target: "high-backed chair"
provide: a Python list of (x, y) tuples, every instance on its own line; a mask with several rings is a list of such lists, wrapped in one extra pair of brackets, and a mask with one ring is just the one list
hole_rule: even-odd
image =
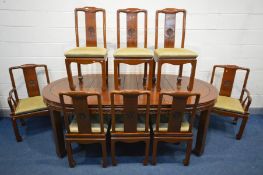
[[(156, 121), (154, 125), (153, 124), (154, 134), (153, 148), (152, 157), (152, 164), (155, 165), (156, 163), (157, 148), (158, 142), (170, 142), (174, 143), (179, 142), (187, 142), (186, 155), (184, 161), (183, 160), (184, 165), (188, 165), (190, 160), (190, 156), (192, 148), (193, 134), (192, 130), (197, 106), (200, 98), (200, 94), (185, 92), (162, 92), (160, 94), (157, 114)], [(164, 95), (172, 97), (171, 107), (165, 109), (167, 113), (168, 110), (168, 120), (160, 122), (161, 117), (166, 117), (161, 115), (163, 108), (162, 103)], [(190, 113), (189, 118), (190, 119), (186, 119), (185, 113)], [(192, 104), (190, 108), (186, 106), (188, 102)]]
[[(114, 59), (114, 75), (115, 89), (119, 90), (120, 74), (120, 63), (128, 64), (131, 65), (135, 65), (144, 63), (144, 74), (143, 83), (145, 86), (147, 78), (147, 64), (149, 64), (149, 68), (148, 83), (147, 89), (150, 90), (152, 87), (152, 78), (154, 74), (153, 71), (153, 65), (154, 63), (153, 58), (153, 54), (151, 50), (147, 48), (147, 11), (143, 9), (133, 8), (128, 8), (126, 9), (119, 9), (117, 12), (117, 50), (113, 53)], [(126, 13), (127, 29), (127, 47), (125, 48), (120, 48), (120, 14), (122, 13)], [(144, 15), (144, 48), (138, 48), (138, 23), (137, 19), (139, 13), (143, 13)]]
[[(11, 118), (14, 131), (16, 138), (17, 142), (22, 141), (22, 138), (19, 132), (19, 131), (16, 120), (21, 119), (22, 124), (24, 124), (23, 119), (32, 117), (49, 115), (49, 112), (46, 105), (43, 101), (43, 99), (41, 95), (37, 76), (36, 68), (44, 68), (46, 77), (46, 80), (48, 84), (50, 83), (47, 66), (42, 64), (41, 65), (31, 64), (26, 64), (24, 65), (12, 67), (9, 68), (9, 72), (11, 80), (12, 85), (12, 89), (9, 93), (8, 102), (11, 112), (10, 116)], [(15, 79), (13, 72), (13, 71), (18, 69), (22, 69), (24, 77), (26, 87), (28, 95), (28, 98), (19, 98), (16, 86)]]
[[(249, 108), (252, 101), (252, 99), (250, 95), (250, 93), (246, 87), (249, 74), (250, 70), (247, 68), (240, 67), (235, 65), (214, 65), (212, 75), (210, 83), (213, 84), (215, 78), (214, 78), (216, 74), (216, 70), (221, 68), (221, 71), (223, 68), (223, 74), (221, 82), (221, 86), (219, 92), (219, 96), (215, 105), (213, 109), (213, 112), (219, 114), (223, 116), (232, 117), (234, 117), (234, 121), (232, 122), (236, 123), (238, 119), (239, 118), (243, 119), (239, 130), (236, 136), (236, 139), (241, 139), (244, 130), (249, 116)], [(234, 84), (235, 78), (237, 71), (241, 73), (238, 74), (243, 75), (241, 72), (246, 73), (244, 74), (244, 80), (240, 96), (240, 98), (238, 99), (231, 97), (232, 91)]]
[[(191, 71), (190, 78), (188, 86), (188, 90), (191, 91), (193, 88), (197, 60), (195, 59), (198, 55), (194, 52), (188, 49), (184, 48), (185, 37), (186, 19), (186, 9), (166, 8), (165, 9), (156, 11), (156, 15), (155, 38), (155, 45), (154, 58), (157, 63), (158, 61), (157, 82), (157, 90), (160, 91), (161, 89), (160, 85), (161, 83), (161, 78), (162, 66), (167, 63), (174, 65), (179, 65), (179, 73), (177, 79), (177, 85), (180, 86), (181, 84), (183, 69), (183, 64), (191, 64)], [(183, 15), (182, 26), (182, 32), (181, 43), (180, 47), (175, 47), (176, 15), (180, 13), (184, 14)], [(164, 48), (158, 48), (158, 43), (159, 15), (161, 13), (165, 15), (164, 30)]]
[[(69, 165), (71, 167), (75, 167), (75, 162), (72, 155), (72, 150), (71, 143), (74, 142), (83, 144), (96, 143), (100, 143), (102, 148), (102, 166), (105, 167), (107, 166), (106, 138), (106, 130), (107, 132), (106, 126), (107, 127), (104, 123), (102, 110), (101, 97), (100, 93), (93, 92), (95, 93), (80, 91), (73, 91), (69, 92), (63, 92), (59, 94), (63, 110), (65, 126), (66, 128), (65, 139)], [(98, 105), (95, 109), (88, 105), (88, 100), (91, 98), (97, 98)], [(69, 108), (65, 103), (65, 97), (69, 97), (71, 99), (73, 106)], [(99, 114), (99, 121), (93, 121), (96, 119), (96, 115), (93, 115), (92, 112), (96, 112), (97, 110)], [(70, 121), (70, 117), (73, 116), (73, 120)]]
[[(115, 157), (115, 142), (125, 142), (129, 143), (142, 141), (145, 142), (145, 158), (143, 162), (144, 166), (148, 164), (148, 159), (150, 139), (149, 124), (150, 97), (150, 92), (148, 91), (126, 90), (121, 91), (115, 91), (111, 92), (111, 112), (112, 116), (111, 123), (111, 144), (112, 164), (115, 166), (117, 163)], [(143, 118), (139, 118), (140, 110), (140, 105), (143, 105), (146, 109), (146, 113), (142, 114)], [(139, 98), (144, 98), (144, 104), (137, 104)], [(120, 114), (122, 121), (118, 120), (116, 114)]]
[[(106, 90), (107, 86), (108, 74), (108, 62), (106, 44), (106, 17), (105, 10), (101, 8), (91, 7), (85, 7), (81, 8), (75, 8), (75, 21), (76, 43), (76, 47), (66, 52), (65, 53), (65, 60), (68, 78), (69, 84), (71, 90), (75, 90), (75, 86), (73, 82), (72, 76), (71, 65), (72, 62), (77, 63), (78, 71), (78, 78), (81, 84), (83, 79), (81, 68), (81, 64), (85, 64), (100, 63), (102, 72), (102, 90)], [(80, 47), (79, 35), (78, 26), (78, 12), (84, 12), (85, 16), (86, 41), (86, 47)], [(97, 41), (96, 18), (96, 14), (101, 11), (103, 15), (103, 39), (104, 47), (97, 47)]]

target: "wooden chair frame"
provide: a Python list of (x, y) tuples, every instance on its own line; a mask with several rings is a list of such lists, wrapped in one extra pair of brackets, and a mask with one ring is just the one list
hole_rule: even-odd
[[(64, 116), (64, 121), (67, 133), (65, 135), (66, 148), (67, 148), (69, 166), (74, 167), (76, 163), (75, 162), (72, 155), (72, 151), (71, 142), (75, 142), (83, 144), (96, 143), (100, 143), (102, 148), (102, 166), (105, 167), (107, 166), (107, 162), (106, 139), (106, 134), (104, 131), (104, 122), (102, 109), (101, 96), (99, 93), (94, 92), (74, 91), (64, 92), (59, 93), (60, 100)], [(90, 113), (91, 109), (88, 104), (88, 98), (92, 96), (97, 97), (98, 103), (98, 111), (100, 120), (99, 125), (100, 123), (100, 133), (93, 133), (91, 130), (91, 118)], [(72, 112), (75, 116), (77, 121), (78, 127), (78, 132), (76, 133), (70, 131), (70, 126), (69, 117), (72, 116)], [(73, 107), (66, 106), (64, 99), (65, 95), (71, 98), (73, 103)]]
[(240, 113), (213, 108), (212, 112), (216, 113), (220, 115), (231, 117), (234, 117), (233, 123), (236, 124), (238, 119), (238, 118), (242, 118), (242, 122), (239, 130), (236, 136), (236, 139), (240, 140), (242, 137), (249, 115), (249, 108), (252, 101), (252, 98), (249, 91), (246, 87), (250, 70), (250, 69), (233, 65), (214, 65), (210, 83), (213, 84), (214, 80), (215, 73), (218, 67), (224, 69), (221, 86), (220, 88), (219, 95), (230, 97), (231, 97), (233, 85), (234, 85), (235, 76), (237, 71), (245, 71), (245, 75), (244, 82), (242, 88), (241, 94), (239, 100), (240, 101), (245, 112), (242, 114)]
[[(181, 44), (181, 48), (184, 48), (185, 39), (186, 19), (186, 9), (166, 8), (165, 9), (159, 10), (156, 11), (155, 34), (155, 49), (159, 48), (158, 47), (158, 32), (159, 14), (161, 13), (165, 14), (164, 39), (164, 48), (174, 48), (175, 46), (175, 36), (176, 24), (175, 26), (176, 20), (176, 14), (181, 13), (183, 13), (182, 35)], [(158, 62), (157, 81), (157, 90), (160, 91), (161, 89), (160, 85), (161, 81), (161, 77), (162, 65), (165, 64), (179, 65), (179, 72), (177, 80), (177, 85), (180, 86), (181, 84), (183, 69), (183, 65), (186, 64), (190, 63), (191, 65), (191, 71), (190, 78), (188, 86), (188, 90), (192, 92), (194, 82), (195, 74), (196, 67), (197, 61), (195, 57), (191, 58), (162, 58), (160, 59), (156, 57), (154, 57), (156, 62)], [(153, 70), (155, 73), (155, 62), (154, 65), (154, 70)]]
[[(106, 43), (106, 14), (105, 10), (101, 8), (91, 7), (85, 7), (81, 8), (76, 8), (75, 11), (75, 26), (76, 42), (76, 46), (79, 47), (79, 42), (78, 21), (78, 12), (83, 12), (85, 13), (86, 33), (86, 46), (89, 47), (97, 47), (97, 42), (96, 21), (96, 16), (97, 12), (102, 12), (103, 16), (103, 36), (104, 48), (107, 48)], [(106, 90), (107, 89), (108, 77), (108, 58), (106, 57), (84, 58), (71, 58), (67, 57), (65, 60), (70, 89), (75, 91), (75, 86), (73, 82), (71, 67), (71, 62), (77, 63), (78, 73), (78, 78), (81, 84), (83, 79), (83, 78), (81, 70), (81, 64), (88, 64), (99, 63), (101, 64), (102, 74), (102, 90)]]
[[(193, 137), (192, 129), (194, 121), (198, 103), (200, 98), (200, 94), (195, 93), (183, 92), (162, 92), (160, 94), (157, 112), (156, 123), (156, 128), (154, 132), (153, 150), (152, 157), (152, 164), (156, 166), (157, 148), (158, 142), (170, 142), (174, 143), (183, 141), (187, 142), (187, 146), (186, 155), (184, 161), (183, 160), (184, 165), (188, 165), (190, 160), (190, 156), (192, 147)], [(164, 110), (169, 110), (174, 113), (172, 113), (169, 118), (168, 125), (168, 131), (159, 131), (160, 116), (160, 114), (161, 116), (163, 96), (165, 95), (173, 97), (173, 101), (170, 108)], [(183, 119), (183, 115), (187, 112), (191, 113), (190, 114), (190, 120), (189, 131), (185, 132), (180, 131), (181, 125)], [(195, 97), (194, 102), (192, 106), (188, 107), (186, 106), (188, 101), (191, 97)]]
[[(143, 9), (133, 8), (128, 8), (126, 9), (121, 9), (117, 10), (117, 48), (120, 48), (120, 13), (126, 13), (127, 15), (127, 47), (137, 47), (137, 21), (138, 13), (143, 13), (144, 15), (144, 48), (147, 48), (147, 10)], [(136, 58), (125, 57), (119, 58), (121, 57), (115, 57), (114, 60), (114, 77), (115, 89), (119, 91), (120, 75), (120, 63), (131, 65), (136, 65), (144, 63), (144, 73), (143, 84), (146, 85), (147, 75), (147, 64), (149, 64), (149, 69), (148, 82), (147, 89), (150, 90), (152, 89), (152, 79), (154, 75), (153, 71), (153, 67), (154, 61), (152, 57)]]
[(24, 65), (12, 67), (9, 68), (9, 72), (12, 85), (12, 89), (10, 90), (9, 95), (7, 100), (11, 111), (10, 115), (12, 122), (13, 129), (16, 137), (17, 142), (23, 141), (22, 140), (22, 138), (19, 132), (19, 131), (16, 120), (20, 119), (22, 123), (22, 125), (26, 125), (23, 119), (28, 118), (35, 116), (40, 116), (49, 115), (49, 113), (48, 109), (47, 109), (31, 112), (20, 114), (15, 114), (16, 108), (19, 102), (19, 98), (15, 82), (13, 71), (18, 69), (22, 69), (24, 76), (28, 97), (40, 96), (40, 91), (38, 82), (37, 77), (36, 68), (40, 68), (38, 67), (44, 68), (47, 82), (48, 85), (50, 83), (47, 66), (43, 64), (24, 64)]
[[(135, 142), (144, 141), (145, 143), (145, 158), (143, 162), (143, 166), (148, 164), (149, 149), (150, 140), (149, 123), (150, 100), (150, 92), (148, 91), (130, 90), (123, 90), (121, 91), (112, 91), (111, 94), (111, 112), (112, 116), (111, 123), (112, 127), (111, 136), (111, 146), (112, 164), (115, 166), (117, 163), (115, 157), (115, 143), (118, 142), (122, 142), (131, 143)], [(146, 95), (146, 108), (145, 127), (145, 131), (143, 132), (138, 132), (137, 129), (137, 120), (138, 116), (137, 114), (139, 113), (138, 108), (139, 108), (138, 101), (139, 96), (143, 96), (141, 95)], [(115, 116), (116, 112), (116, 108), (120, 109), (119, 110), (123, 109), (123, 111), (132, 116), (128, 116), (124, 118), (124, 131), (122, 132), (116, 132), (115, 130), (116, 118)], [(123, 105), (116, 105), (114, 100), (116, 95), (119, 95), (123, 97)]]

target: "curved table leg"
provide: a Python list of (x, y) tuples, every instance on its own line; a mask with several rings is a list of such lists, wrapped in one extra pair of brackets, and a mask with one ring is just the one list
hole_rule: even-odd
[(56, 111), (52, 109), (49, 109), (50, 113), (51, 120), (52, 126), (53, 134), (56, 150), (57, 156), (61, 158), (65, 156), (66, 152), (65, 147), (64, 136), (63, 131), (63, 127), (62, 125), (63, 123), (61, 115), (59, 111)]
[(200, 118), (199, 120), (197, 136), (196, 141), (195, 147), (192, 152), (199, 156), (201, 156), (203, 153), (205, 148), (206, 138), (207, 133), (210, 119), (210, 115), (212, 108), (213, 107), (211, 107), (206, 110), (201, 112)]

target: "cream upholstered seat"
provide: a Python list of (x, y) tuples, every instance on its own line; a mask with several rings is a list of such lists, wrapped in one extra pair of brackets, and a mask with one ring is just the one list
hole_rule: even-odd
[(97, 58), (97, 57), (99, 58), (108, 56), (107, 55), (107, 49), (103, 48), (93, 47), (77, 47), (72, 49), (71, 49), (65, 52), (64, 55), (68, 58)]
[[(115, 131), (118, 132), (123, 132), (124, 130), (124, 124), (122, 123), (116, 123), (115, 126)], [(145, 124), (143, 123), (137, 123), (137, 131), (140, 132), (144, 132), (145, 130)], [(111, 130), (112, 132), (112, 129)]]
[(32, 97), (21, 99), (19, 101), (15, 111), (15, 115), (20, 114), (31, 112), (42, 110), (47, 108), (46, 104), (43, 101), (43, 97), (41, 96), (36, 96)]
[[(189, 127), (190, 127), (189, 123), (185, 117), (184, 117), (182, 122), (181, 125), (180, 132), (185, 132), (189, 131)], [(159, 130), (160, 132), (164, 131), (167, 132), (168, 128), (168, 123), (164, 123), (160, 122), (159, 125)], [(155, 132), (156, 128), (156, 124), (153, 124), (153, 129)]]
[[(78, 133), (78, 125), (75, 117), (74, 117), (69, 126), (70, 132), (77, 133)], [(95, 133), (97, 133), (101, 132), (100, 124), (98, 123), (91, 123), (91, 131)], [(104, 132), (108, 131), (107, 130), (107, 127), (105, 123), (104, 125)]]
[(195, 58), (199, 55), (198, 54), (190, 50), (182, 48), (159, 48), (154, 51), (155, 56), (156, 56), (161, 59), (164, 58), (168, 58), (166, 59), (171, 58)]
[(138, 58), (153, 57), (153, 54), (151, 50), (146, 48), (120, 48), (116, 50), (113, 55), (116, 58), (121, 57)]
[(217, 101), (214, 107), (214, 108), (221, 109), (228, 111), (236, 112), (238, 113), (242, 113), (243, 115), (244, 111), (244, 110), (242, 106), (240, 101), (237, 99), (225, 96), (218, 96)]

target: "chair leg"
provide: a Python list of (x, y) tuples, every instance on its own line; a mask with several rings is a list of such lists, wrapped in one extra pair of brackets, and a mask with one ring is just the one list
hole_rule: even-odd
[(107, 80), (107, 75), (106, 70), (107, 72), (106, 67), (106, 62), (104, 61), (102, 62), (101, 63), (102, 77), (102, 89), (103, 91), (107, 89), (106, 87), (107, 85), (107, 81), (106, 78)]
[(112, 165), (114, 166), (118, 165), (117, 164), (115, 156), (115, 141), (111, 140), (111, 151)]
[(148, 163), (149, 157), (149, 148), (150, 140), (147, 140), (145, 143), (145, 158), (143, 162), (143, 164), (145, 167)]
[(187, 146), (185, 158), (183, 162), (184, 166), (188, 166), (190, 161), (190, 159), (192, 148), (192, 140), (191, 140), (187, 142)]
[(106, 82), (108, 86), (108, 60), (107, 58), (106, 65)]
[(144, 70), (143, 83), (144, 87), (146, 85), (147, 77), (147, 71), (148, 67), (147, 63), (144, 63)]
[(156, 63), (157, 62), (153, 61), (153, 70), (152, 81), (154, 85), (156, 82), (155, 72), (156, 68)]
[(157, 87), (156, 87), (158, 92), (159, 91), (161, 90), (160, 84), (161, 82), (161, 74), (162, 64), (160, 60), (158, 63), (157, 79)]
[(248, 118), (248, 116), (247, 116), (243, 118), (242, 121), (238, 134), (236, 135), (236, 139), (239, 140), (242, 138), (243, 132), (245, 128)]
[(73, 158), (72, 154), (72, 150), (71, 143), (68, 141), (66, 141), (66, 145), (67, 153), (68, 161), (70, 168), (71, 168), (75, 167), (76, 163)]
[(16, 139), (17, 142), (21, 142), (22, 140), (22, 138), (19, 132), (19, 131), (16, 120), (15, 118), (11, 118), (14, 132)]
[(153, 144), (152, 157), (152, 165), (156, 165), (157, 159), (156, 161), (157, 157), (157, 149), (158, 141), (155, 139), (154, 138)]
[(102, 141), (101, 143), (102, 149), (102, 167), (105, 168), (107, 167), (107, 154), (106, 145), (106, 141)]
[(152, 90), (152, 81), (153, 67), (153, 62), (155, 61), (151, 61), (150, 63), (149, 61), (149, 69), (148, 82), (147, 90)]
[(114, 62), (114, 81), (115, 89), (118, 90), (119, 88), (119, 78), (118, 80), (119, 76), (119, 71), (118, 67), (119, 65), (117, 61), (115, 59)]
[(78, 78), (80, 82), (83, 80), (83, 77), (81, 69), (81, 64), (77, 63), (78, 74)]

